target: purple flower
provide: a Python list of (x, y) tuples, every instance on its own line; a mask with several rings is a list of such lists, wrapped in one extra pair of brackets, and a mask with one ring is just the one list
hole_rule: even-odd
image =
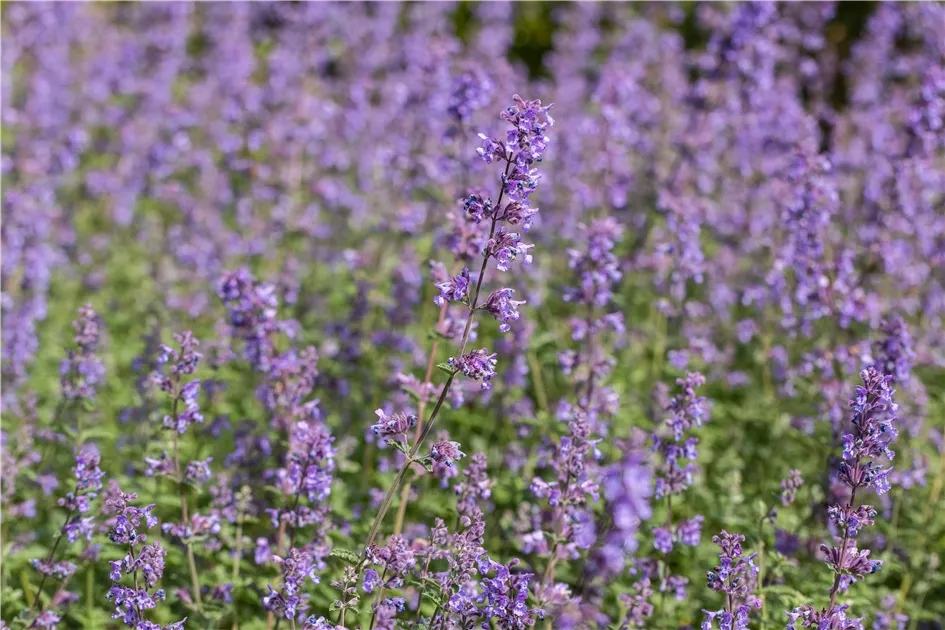
[(800, 470), (795, 469), (790, 471), (788, 477), (781, 482), (781, 492), (780, 499), (783, 506), (787, 507), (793, 504), (797, 491), (803, 483), (803, 479)]
[(477, 381), (481, 381), (481, 388), (485, 390), (491, 388), (490, 380), (496, 375), (495, 368), (497, 362), (495, 353), (490, 354), (486, 348), (482, 348), (465, 354), (458, 359), (450, 357), (448, 363), (450, 367), (463, 372), (463, 374), (472, 379)]
[(654, 594), (649, 579), (644, 578), (633, 584), (633, 593), (623, 593), (619, 595), (619, 599), (628, 609), (624, 619), (625, 626), (635, 626), (641, 628), (646, 626), (646, 620), (653, 614), (654, 608), (649, 601)]
[(507, 231), (504, 227), (499, 227), (494, 237), (489, 239), (483, 251), (485, 256), (494, 258), (497, 262), (497, 268), (502, 271), (508, 271), (512, 261), (521, 256), (526, 264), (530, 264), (533, 256), (527, 252), (535, 245), (520, 242), (522, 237), (520, 233)]
[(391, 415), (387, 415), (384, 410), (379, 408), (375, 412), (378, 417), (378, 422), (371, 427), (375, 435), (386, 437), (391, 437), (404, 436), (412, 428), (417, 424), (417, 416), (403, 413), (396, 413)]
[(850, 619), (846, 615), (849, 606), (845, 605), (839, 606), (833, 606), (829, 609), (816, 610), (811, 605), (796, 608), (791, 612), (786, 612), (790, 620), (785, 630), (798, 630), (798, 628), (811, 628), (835, 630), (863, 630), (863, 619)]
[(95, 353), (100, 342), (99, 316), (90, 305), (86, 304), (78, 310), (79, 318), (73, 321), (75, 350), (69, 350), (67, 357), (60, 363), (60, 380), (63, 397), (69, 400), (94, 402), (97, 391), (105, 375), (105, 366)]
[(695, 547), (699, 545), (701, 538), (701, 529), (704, 518), (702, 515), (698, 515), (693, 518), (688, 520), (682, 521), (677, 525), (675, 537), (682, 544)]
[(487, 474), (487, 458), (484, 452), (478, 452), (472, 456), (462, 472), (463, 480), (456, 486), (455, 490), (458, 496), (457, 501), (457, 512), (464, 517), (471, 517), (479, 511), (477, 505), (490, 499), (493, 482)]
[(430, 456), (433, 461), (439, 463), (443, 463), (451, 467), (455, 461), (464, 458), (465, 454), (459, 450), (460, 444), (454, 441), (439, 440), (431, 447)]
[(372, 569), (365, 569), (363, 574), (362, 589), (367, 593), (372, 593), (379, 581), (378, 573)]
[(721, 549), (719, 556), (720, 564), (707, 573), (708, 588), (726, 596), (726, 608), (718, 613), (706, 612), (708, 625), (702, 627), (711, 627), (714, 616), (721, 616), (720, 627), (725, 627), (727, 623), (734, 622), (736, 627), (746, 629), (748, 625), (748, 611), (752, 608), (760, 608), (761, 600), (756, 596), (758, 567), (754, 562), (757, 553), (745, 556), (741, 544), (745, 541), (745, 537), (739, 534), (729, 534), (723, 530), (713, 540)]
[(898, 407), (892, 400), (893, 390), (889, 387), (892, 377), (881, 375), (872, 368), (868, 368), (859, 373), (865, 385), (857, 388), (855, 398), (849, 402), (853, 415), (854, 433), (844, 435), (843, 460), (840, 465), (840, 475), (842, 480), (853, 488), (864, 486), (873, 487), (879, 495), (889, 490), (888, 476), (890, 469), (876, 466), (872, 460), (881, 456), (893, 460), (894, 453), (888, 446), (899, 434), (894, 424)]
[(192, 481), (196, 484), (203, 484), (210, 480), (212, 474), (209, 465), (213, 460), (212, 456), (202, 461), (192, 461), (188, 463), (185, 475), (185, 479)]
[(518, 307), (526, 302), (524, 301), (512, 300), (511, 297), (515, 290), (508, 288), (501, 288), (493, 291), (487, 299), (484, 305), (480, 307), (486, 309), (495, 320), (500, 321), (499, 331), (507, 333), (510, 329), (509, 321), (517, 321), (519, 317)]
[(170, 374), (177, 376), (193, 374), (196, 370), (198, 364), (203, 355), (196, 351), (199, 342), (189, 330), (179, 334), (174, 334), (174, 339), (180, 349), (177, 349), (161, 344), (157, 361), (161, 364), (170, 363)]
[(673, 536), (669, 529), (662, 527), (653, 530), (652, 533), (654, 537), (654, 548), (658, 551), (664, 554), (668, 554), (672, 551), (673, 543)]
[(484, 198), (478, 194), (472, 194), (461, 200), (465, 216), (476, 224), (480, 223), (484, 219), (491, 220), (494, 215), (493, 201), (488, 197)]
[(441, 292), (439, 296), (434, 297), (434, 304), (441, 307), (450, 302), (465, 302), (468, 298), (470, 278), (468, 269), (464, 267), (461, 273), (447, 281), (436, 284), (437, 289)]
[[(514, 559), (507, 565), (498, 564), (484, 555), (478, 560), (478, 571), (482, 577), (480, 581), (482, 593), (477, 599), (485, 625), (493, 624), (503, 630), (516, 630), (534, 625), (536, 620), (545, 617), (542, 609), (530, 608), (527, 603), (529, 598), (529, 582), (533, 575), (528, 573), (511, 573), (518, 564), (518, 560)], [(484, 576), (495, 573), (495, 577), (491, 578)]]

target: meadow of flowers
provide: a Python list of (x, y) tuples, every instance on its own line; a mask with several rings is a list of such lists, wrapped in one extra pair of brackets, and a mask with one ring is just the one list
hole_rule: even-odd
[[(473, 629), (943, 629), (945, 607), (945, 4), (873, 3), (851, 24), (838, 4), (185, 3), (5, 3), (2, 12), (2, 628), (305, 630)], [(549, 42), (537, 65), (521, 62), (535, 15)]]

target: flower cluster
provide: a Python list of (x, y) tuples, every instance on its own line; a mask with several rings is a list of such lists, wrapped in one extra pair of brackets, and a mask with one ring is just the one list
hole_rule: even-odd
[(73, 323), (75, 349), (69, 350), (67, 356), (60, 364), (60, 381), (63, 398), (72, 401), (87, 401), (94, 402), (98, 390), (105, 375), (105, 367), (96, 353), (101, 337), (99, 317), (91, 305), (87, 304), (78, 309), (78, 318)]
[(321, 578), (317, 575), (318, 563), (308, 552), (292, 548), (286, 558), (276, 558), (276, 563), (281, 566), (283, 583), (281, 589), (275, 590), (272, 585), (268, 585), (268, 594), (263, 597), (264, 609), (272, 611), (287, 619), (294, 619), (309, 608), (301, 591), (307, 580), (314, 584), (318, 584)]
[(490, 354), (486, 348), (472, 351), (458, 358), (450, 357), (448, 364), (452, 368), (462, 372), (466, 376), (476, 381), (481, 381), (481, 389), (491, 389), (491, 379), (496, 375), (495, 368), (497, 361), (495, 353)]
[(153, 373), (152, 379), (163, 392), (167, 393), (171, 400), (172, 413), (164, 416), (164, 426), (171, 429), (181, 435), (185, 433), (188, 427), (196, 423), (202, 423), (204, 419), (198, 403), (201, 383), (200, 379), (193, 379), (182, 383), (182, 377), (192, 375), (196, 370), (202, 355), (196, 350), (200, 342), (187, 331), (173, 336), (179, 348), (175, 349), (161, 344), (157, 362), (162, 365), (169, 364), (168, 374), (158, 371)]
[[(935, 542), (943, 538), (941, 379), (945, 363), (945, 83), (942, 3), (555, 3), (532, 10), (506, 3), (138, 3), (103, 7), (79, 3), (10, 3), (2, 9), (2, 228), (0, 236), (0, 511), (3, 517), (0, 629), (87, 626), (161, 630), (204, 627), (278, 630), (540, 628), (771, 627), (785, 606), (790, 629), (932, 627), (945, 611)], [(712, 546), (703, 529), (744, 532), (715, 537), (722, 550), (705, 588), (693, 589)], [(556, 97), (555, 107), (512, 95), (513, 90)], [(863, 384), (847, 407), (848, 388), (863, 368)], [(541, 55), (521, 55), (541, 33)]]
[(822, 627), (859, 628), (861, 620), (851, 620), (846, 617), (846, 606), (836, 606), (837, 594), (846, 590), (852, 582), (879, 571), (883, 562), (872, 558), (870, 549), (860, 549), (855, 540), (861, 529), (874, 524), (877, 512), (871, 505), (855, 503), (858, 490), (872, 489), (881, 495), (889, 490), (889, 469), (876, 466), (873, 460), (880, 457), (892, 459), (893, 453), (889, 446), (898, 434), (895, 427), (897, 406), (892, 397), (894, 393), (890, 386), (894, 376), (882, 374), (871, 366), (859, 373), (864, 385), (856, 387), (855, 396), (849, 403), (852, 415), (853, 432), (843, 436), (843, 458), (839, 466), (840, 480), (850, 488), (846, 503), (832, 505), (828, 511), (829, 518), (840, 533), (832, 546), (820, 545), (826, 562), (834, 574), (834, 580), (830, 592), (830, 607), (819, 611), (810, 606), (797, 608), (788, 613), (792, 627), (800, 620), (804, 628), (817, 623)]
[(652, 438), (652, 449), (661, 455), (661, 465), (657, 471), (655, 495), (656, 499), (683, 492), (691, 483), (698, 454), (696, 450), (697, 439), (692, 437), (684, 439), (686, 433), (694, 428), (701, 428), (706, 419), (707, 412), (706, 399), (696, 393), (696, 388), (705, 384), (705, 379), (699, 372), (688, 372), (685, 378), (677, 379), (677, 384), (681, 389), (680, 393), (663, 403), (663, 411), (669, 415), (665, 420), (665, 426), (668, 430), (668, 435), (654, 434)]
[(275, 286), (264, 283), (258, 283), (247, 269), (239, 269), (224, 274), (218, 281), (217, 292), (226, 307), (226, 320), (233, 338), (242, 341), (244, 345), (243, 353), (252, 368), (264, 372), (268, 371), (274, 353), (273, 338), (276, 334), (287, 330), (286, 324), (277, 319), (278, 299)]
[(723, 530), (719, 535), (713, 537), (713, 542), (721, 548), (719, 555), (720, 563), (714, 570), (707, 573), (708, 588), (713, 591), (724, 594), (726, 598), (726, 606), (718, 611), (704, 611), (707, 620), (701, 626), (703, 630), (710, 630), (716, 620), (720, 628), (729, 628), (740, 630), (748, 630), (750, 609), (761, 607), (761, 601), (756, 594), (758, 567), (755, 563), (757, 553), (745, 556), (741, 544), (745, 541), (745, 537), (739, 534), (730, 534)]
[[(153, 630), (182, 630), (186, 619), (163, 626), (146, 620), (147, 611), (156, 608), (158, 603), (166, 599), (165, 589), (154, 589), (164, 573), (166, 552), (157, 541), (146, 545), (147, 535), (138, 531), (142, 524), (149, 530), (158, 524), (157, 518), (151, 514), (154, 504), (140, 509), (130, 504), (137, 499), (137, 493), (124, 493), (118, 487), (105, 503), (108, 511), (117, 514), (108, 536), (113, 543), (128, 550), (119, 561), (109, 561), (110, 569), (109, 576), (113, 583), (105, 598), (116, 607), (112, 619), (120, 619), (129, 628)], [(122, 584), (122, 580), (129, 576), (133, 586)], [(139, 583), (139, 574), (143, 584)]]

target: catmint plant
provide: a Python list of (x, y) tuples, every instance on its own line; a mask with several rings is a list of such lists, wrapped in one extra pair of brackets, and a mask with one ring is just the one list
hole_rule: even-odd
[(805, 627), (815, 624), (831, 624), (835, 627), (848, 628), (860, 627), (859, 620), (847, 619), (847, 605), (837, 605), (838, 596), (847, 590), (852, 583), (880, 570), (882, 561), (871, 558), (871, 550), (858, 548), (856, 538), (863, 528), (873, 525), (878, 512), (870, 505), (857, 502), (857, 495), (872, 490), (881, 496), (890, 490), (888, 477), (891, 470), (876, 463), (881, 457), (890, 460), (895, 456), (889, 445), (899, 436), (895, 425), (898, 406), (893, 400), (892, 377), (869, 367), (859, 373), (864, 385), (856, 387), (855, 396), (849, 402), (853, 432), (843, 435), (843, 458), (839, 465), (839, 478), (850, 490), (846, 503), (831, 506), (828, 513), (831, 522), (840, 533), (832, 545), (822, 545), (821, 549), (834, 575), (827, 607), (818, 609), (811, 605), (802, 606), (788, 613), (790, 620), (789, 629), (798, 625)]
[[(510, 126), (503, 141), (480, 134), (482, 145), (476, 152), (484, 162), (504, 164), (498, 196), (489, 213), (476, 215), (474, 223), (489, 223), (488, 239), (482, 251), (482, 261), (473, 293), (467, 298), (467, 289), (457, 291), (450, 287), (436, 299), (441, 307), (445, 298), (467, 300), (469, 312), (459, 344), (458, 356), (451, 356), (444, 367), (448, 375), (430, 417), (412, 446), (407, 442), (391, 441), (391, 445), (399, 446), (406, 457), (378, 510), (355, 569), (357, 575), (368, 561), (368, 551), (374, 543), (384, 517), (411, 464), (418, 460), (417, 453), (431, 430), (444, 400), (457, 374), (461, 372), (467, 377), (480, 383), (482, 389), (488, 389), (497, 364), (496, 355), (485, 348), (466, 352), (470, 331), (476, 312), (488, 306), (478, 304), (482, 286), (489, 261), (493, 258), (499, 271), (508, 271), (510, 263), (521, 255), (527, 264), (532, 256), (526, 252), (533, 246), (521, 242), (522, 234), (511, 229), (519, 224), (525, 232), (532, 226), (529, 217), (538, 210), (530, 207), (529, 195), (536, 189), (540, 176), (537, 167), (549, 142), (545, 132), (555, 123), (548, 113), (552, 106), (542, 106), (540, 100), (526, 101), (516, 94), (514, 104), (502, 112), (501, 116)], [(346, 587), (340, 605), (340, 621), (343, 626), (350, 603)], [(509, 202), (503, 207), (502, 202), (507, 196)]]

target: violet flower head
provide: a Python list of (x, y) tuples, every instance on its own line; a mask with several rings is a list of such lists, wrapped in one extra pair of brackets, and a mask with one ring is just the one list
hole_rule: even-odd
[(278, 298), (273, 284), (258, 283), (246, 268), (224, 273), (218, 283), (218, 295), (223, 301), (226, 308), (226, 320), (229, 325), (233, 337), (244, 342), (244, 356), (255, 370), (267, 372), (274, 352), (272, 337), (277, 333), (286, 330), (286, 325), (277, 319)]
[(892, 461), (894, 454), (889, 445), (899, 435), (895, 425), (898, 406), (893, 400), (894, 391), (890, 387), (893, 377), (882, 375), (870, 366), (859, 374), (865, 385), (856, 388), (856, 397), (849, 402), (853, 415), (854, 432), (843, 436), (844, 450), (840, 470), (841, 479), (852, 488), (871, 486), (879, 495), (889, 491), (888, 475), (891, 469), (878, 466), (872, 461), (880, 456)]
[(104, 365), (96, 353), (100, 340), (99, 316), (90, 305), (86, 304), (78, 310), (78, 318), (73, 321), (75, 349), (70, 349), (60, 365), (60, 383), (63, 397), (69, 400), (94, 402), (98, 388), (105, 375)]
[(532, 263), (532, 255), (527, 252), (535, 245), (523, 243), (521, 234), (517, 232), (510, 232), (504, 227), (499, 227), (496, 232), (495, 236), (488, 241), (484, 249), (484, 255), (494, 258), (497, 262), (497, 268), (501, 271), (508, 271), (511, 267), (511, 263), (520, 256), (526, 264)]
[(447, 107), (447, 113), (457, 124), (464, 125), (469, 123), (473, 113), (488, 104), (489, 96), (494, 88), (493, 82), (480, 67), (470, 64), (466, 69), (453, 77), (450, 88), (450, 94)]
[(196, 460), (188, 462), (185, 474), (185, 479), (199, 485), (205, 483), (210, 480), (212, 476), (212, 472), (209, 465), (213, 461), (212, 457), (202, 461)]
[(810, 628), (832, 630), (864, 630), (863, 618), (849, 618), (846, 613), (849, 605), (833, 606), (829, 609), (816, 610), (810, 605), (795, 608), (792, 612), (785, 611), (789, 618), (786, 630), (798, 630), (802, 628)]
[(83, 514), (90, 510), (90, 501), (95, 498), (102, 487), (102, 480), (105, 474), (99, 467), (100, 461), (100, 455), (97, 447), (91, 444), (84, 444), (75, 458), (75, 464), (72, 469), (75, 479), (74, 489), (58, 500), (58, 504), (68, 510)]
[(882, 321), (880, 328), (882, 337), (874, 343), (873, 350), (875, 366), (880, 373), (894, 376), (894, 382), (901, 384), (908, 382), (910, 376), (915, 355), (912, 338), (902, 317), (898, 315), (894, 315)]
[(491, 379), (496, 375), (495, 368), (497, 361), (495, 353), (490, 354), (486, 348), (472, 351), (463, 355), (459, 358), (450, 357), (448, 363), (451, 368), (461, 371), (465, 375), (470, 378), (477, 381), (481, 381), (481, 388), (484, 390), (491, 388)]
[(579, 226), (581, 233), (580, 247), (568, 251), (570, 268), (578, 274), (580, 285), (576, 287), (569, 287), (564, 294), (564, 300), (583, 304), (592, 304), (599, 307), (604, 307), (612, 300), (614, 286), (620, 281), (622, 275), (617, 258), (613, 251), (616, 244), (622, 237), (623, 228), (616, 220), (610, 217), (593, 220), (590, 224)]
[(318, 560), (307, 551), (291, 548), (286, 558), (277, 558), (276, 562), (281, 566), (282, 576), (282, 584), (279, 590), (274, 589), (271, 585), (267, 586), (270, 592), (262, 598), (264, 608), (274, 612), (288, 619), (292, 619), (296, 617), (299, 611), (306, 607), (304, 594), (301, 592), (308, 580), (314, 585), (320, 584), (320, 578), (317, 574), (318, 568)]
[(450, 302), (466, 302), (468, 299), (470, 284), (470, 279), (469, 270), (464, 267), (460, 274), (446, 281), (437, 283), (436, 288), (440, 291), (440, 295), (433, 297), (434, 304), (441, 307)]
[[(151, 514), (154, 504), (141, 509), (129, 504), (138, 497), (133, 493), (125, 494), (117, 486), (106, 502), (107, 509), (118, 513), (108, 537), (116, 545), (128, 548), (128, 552), (118, 561), (110, 561), (110, 576), (113, 583), (105, 598), (116, 607), (112, 619), (119, 619), (130, 628), (154, 630), (162, 627), (146, 620), (147, 611), (156, 608), (157, 604), (167, 598), (164, 589), (153, 590), (164, 573), (166, 550), (157, 542), (145, 546), (147, 536), (136, 531), (142, 524), (149, 529), (158, 524), (158, 519)], [(119, 582), (128, 575), (134, 576), (134, 588), (123, 585)], [(164, 630), (169, 628), (182, 629), (185, 620), (164, 626)], [(138, 583), (139, 575), (143, 578), (143, 585)], [(139, 545), (143, 545), (136, 554), (134, 550)]]
[(189, 426), (195, 423), (202, 423), (204, 418), (197, 400), (201, 392), (201, 381), (197, 378), (183, 383), (181, 377), (193, 374), (197, 368), (201, 355), (195, 350), (200, 344), (189, 331), (173, 335), (178, 347), (177, 349), (161, 344), (157, 363), (162, 365), (169, 364), (168, 374), (156, 370), (151, 376), (151, 380), (171, 398), (172, 413), (164, 416), (163, 425), (183, 435)]
[(608, 575), (618, 575), (623, 572), (627, 560), (638, 547), (637, 534), (641, 524), (652, 516), (651, 498), (652, 494), (651, 469), (645, 463), (641, 454), (630, 451), (620, 462), (609, 467), (602, 478), (602, 492), (608, 511), (612, 516), (612, 526), (599, 552), (594, 554), (594, 562)]
[(675, 539), (682, 544), (695, 547), (699, 545), (701, 538), (702, 525), (704, 518), (701, 514), (690, 519), (682, 521), (676, 526)]
[(432, 445), (430, 452), (430, 456), (433, 461), (437, 463), (442, 463), (448, 466), (452, 466), (454, 462), (463, 458), (465, 454), (459, 450), (460, 446), (459, 442), (444, 440), (440, 440)]
[(405, 436), (410, 429), (416, 426), (418, 419), (415, 415), (403, 413), (396, 413), (389, 415), (382, 409), (378, 408), (375, 413), (378, 417), (378, 421), (371, 427), (374, 434), (383, 437), (392, 437)]
[(705, 398), (696, 394), (696, 388), (704, 385), (706, 381), (704, 376), (697, 372), (688, 372), (685, 378), (677, 379), (677, 383), (683, 391), (672, 398), (667, 410), (672, 414), (666, 421), (672, 430), (676, 441), (680, 440), (683, 433), (693, 426), (702, 427), (706, 415)]
[(463, 207), (464, 215), (472, 222), (478, 224), (484, 220), (491, 220), (494, 216), (493, 199), (474, 193), (460, 200)]
[(747, 630), (749, 622), (749, 613), (752, 608), (760, 608), (762, 600), (756, 595), (758, 567), (754, 562), (757, 553), (745, 556), (741, 544), (745, 541), (745, 537), (739, 534), (729, 534), (724, 530), (712, 539), (721, 549), (719, 556), (720, 564), (707, 574), (708, 589), (725, 595), (726, 603), (723, 609), (716, 611), (703, 611), (707, 618), (701, 625), (703, 630), (710, 630), (717, 618), (720, 627)]
[(654, 537), (654, 548), (662, 554), (667, 554), (671, 552), (673, 547), (673, 536), (669, 529), (661, 527), (651, 531)]
[(781, 482), (781, 491), (780, 498), (781, 504), (785, 507), (792, 505), (795, 499), (797, 491), (803, 483), (803, 479), (800, 470), (792, 469), (789, 474), (788, 477)]
[(502, 332), (508, 332), (511, 328), (509, 322), (518, 320), (520, 316), (518, 309), (520, 305), (525, 304), (525, 301), (516, 300), (510, 299), (515, 290), (508, 288), (501, 288), (493, 291), (488, 297), (484, 305), (480, 307), (485, 309), (495, 320), (500, 322), (499, 330)]
[(486, 455), (481, 451), (473, 455), (465, 466), (462, 472), (463, 479), (455, 488), (457, 495), (457, 512), (464, 517), (471, 517), (480, 511), (478, 505), (491, 499), (491, 491), (494, 481), (488, 476), (487, 469), (488, 464)]
[[(517, 630), (534, 626), (536, 621), (545, 618), (542, 609), (530, 608), (527, 603), (529, 598), (529, 582), (533, 575), (529, 573), (513, 573), (512, 571), (518, 564), (518, 560), (514, 559), (507, 565), (500, 564), (483, 555), (478, 561), (478, 572), (483, 576), (480, 581), (482, 593), (476, 601), (481, 602), (481, 612), (484, 623), (488, 626), (494, 623), (497, 628), (504, 630)], [(485, 576), (495, 573), (495, 577), (490, 578)]]
[(621, 627), (628, 627), (632, 626), (642, 628), (646, 626), (647, 620), (653, 614), (654, 606), (649, 602), (654, 593), (649, 579), (644, 578), (633, 584), (633, 593), (623, 593), (619, 595), (619, 599), (628, 609), (624, 617), (624, 623)]
[(199, 362), (203, 355), (198, 352), (199, 342), (189, 330), (182, 333), (174, 333), (174, 339), (179, 348), (172, 348), (163, 344), (160, 345), (160, 353), (157, 360), (162, 364), (170, 363), (169, 373), (176, 376), (194, 374)]

